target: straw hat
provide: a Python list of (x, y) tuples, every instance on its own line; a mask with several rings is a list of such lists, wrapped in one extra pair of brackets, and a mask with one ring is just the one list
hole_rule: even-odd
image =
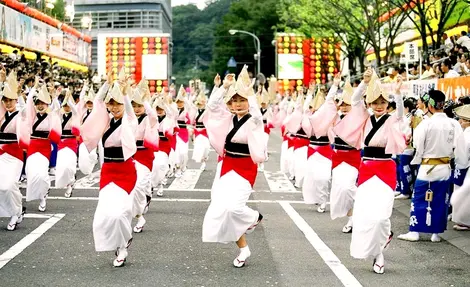
[(17, 94), (18, 88), (18, 83), (16, 79), (16, 72), (14, 72), (12, 71), (9, 75), (6, 80), (6, 83), (4, 87), (3, 92), (4, 97), (9, 98), (7, 99), (17, 100), (18, 98), (18, 92)]
[(468, 121), (470, 121), (470, 104), (468, 104), (455, 108), (454, 111), (455, 113), (458, 117)]
[(67, 90), (64, 98), (61, 105), (63, 107), (67, 105), (68, 105), (68, 100), (71, 99), (73, 103), (73, 98), (72, 94), (70, 90)]
[(89, 102), (93, 102), (96, 96), (96, 95), (92, 87), (91, 86), (87, 94), (85, 95), (84, 100), (85, 103)]
[(131, 91), (131, 101), (134, 102), (139, 105), (143, 105), (144, 103), (144, 99), (143, 94), (139, 88), (138, 87), (136, 88), (132, 88)]
[(325, 94), (322, 90), (318, 90), (317, 94), (315, 96), (312, 100), (310, 104), (314, 111), (317, 111), (325, 101), (326, 100), (326, 96)]
[(157, 96), (154, 100), (152, 104), (152, 108), (155, 109), (158, 107), (162, 109), (164, 108), (166, 100), (164, 96)]
[(234, 96), (238, 95), (246, 99), (254, 92), (252, 90), (250, 93), (251, 85), (251, 81), (248, 72), (248, 66), (245, 65), (240, 73), (234, 86), (231, 86), (228, 90), (226, 94), (226, 97), (230, 99)]
[(196, 99), (196, 104), (205, 104), (207, 101), (207, 97), (203, 91), (201, 90), (198, 95)]
[(388, 95), (385, 90), (383, 90), (379, 79), (376, 73), (374, 72), (373, 72), (369, 83), (366, 92), (366, 103), (370, 104), (382, 96), (384, 99), (388, 100)]
[(40, 89), (37, 96), (36, 101), (38, 100), (46, 104), (51, 104), (51, 100), (52, 101), (50, 93), (49, 93), (46, 85), (44, 83)]
[(186, 90), (185, 90), (183, 85), (181, 85), (176, 98), (176, 101), (184, 101), (187, 96)]
[(352, 101), (352, 96), (354, 91), (353, 88), (350, 83), (349, 79), (348, 79), (345, 84), (343, 88), (343, 94), (342, 92), (341, 102), (347, 104), (347, 105), (351, 105)]
[(112, 99), (117, 102), (117, 103), (122, 104), (124, 103), (124, 99), (123, 95), (121, 91), (120, 84), (119, 84), (116, 82), (115, 82), (110, 92), (107, 96), (105, 100), (105, 103), (109, 103), (111, 99)]

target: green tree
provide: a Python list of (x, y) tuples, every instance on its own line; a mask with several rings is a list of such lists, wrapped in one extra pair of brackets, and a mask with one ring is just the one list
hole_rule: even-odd
[(174, 46), (173, 51), (173, 74), (177, 80), (177, 84), (187, 84), (190, 79), (195, 78), (204, 78), (211, 63), (213, 57), (214, 33), (216, 26), (222, 22), (222, 18), (229, 10), (231, 4), (235, 0), (220, 0), (208, 3), (205, 9), (201, 11), (194, 5), (177, 6), (173, 8), (173, 42)]
[(254, 72), (254, 68), (256, 64), (254, 57), (256, 51), (254, 41), (252, 37), (247, 35), (241, 34), (230, 35), (228, 31), (231, 29), (244, 30), (252, 33), (258, 36), (262, 52), (261, 55), (261, 72), (268, 76), (275, 73), (275, 48), (271, 43), (273, 40), (279, 18), (276, 12), (278, 0), (241, 0), (233, 2), (228, 13), (223, 18), (223, 22), (217, 26), (215, 33), (215, 41), (213, 51), (213, 59), (209, 71), (208, 77), (212, 79), (216, 73), (223, 75), (227, 70), (227, 63), (230, 57), (234, 57), (238, 64), (237, 71), (241, 70), (243, 64), (248, 64), (250, 72)]
[(335, 35), (343, 40), (345, 47), (345, 54), (349, 57), (350, 65), (354, 72), (358, 70), (354, 65), (356, 57), (361, 65), (360, 70), (364, 69), (365, 50), (369, 47), (373, 49), (377, 59), (380, 59), (380, 52), (383, 48), (385, 55), (382, 60), (377, 62), (377, 65), (385, 64), (389, 61), (391, 49), (395, 38), (402, 30), (401, 25), (407, 17), (401, 16), (389, 18), (385, 21), (379, 17), (383, 14), (393, 8), (387, 1), (375, 0), (281, 0), (278, 11), (281, 21), (279, 27), (289, 30), (301, 32), (308, 36), (322, 37)]
[(469, 0), (430, 0), (426, 1), (416, 0), (390, 0), (389, 2), (397, 8), (407, 17), (412, 21), (416, 29), (419, 33), (423, 44), (422, 48), (425, 55), (428, 55), (429, 46), (426, 39), (428, 35), (434, 35), (431, 37), (432, 43), (432, 48), (436, 49), (440, 47), (443, 35), (446, 29), (457, 24), (462, 16), (469, 13)]
[(65, 5), (64, 0), (56, 0), (54, 4), (54, 7), (51, 12), (50, 10), (50, 15), (61, 21), (64, 21), (65, 19)]

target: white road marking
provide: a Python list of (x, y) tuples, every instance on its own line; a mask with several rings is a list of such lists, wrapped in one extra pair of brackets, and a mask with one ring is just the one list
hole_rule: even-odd
[(267, 181), (271, 192), (288, 192), (299, 193), (291, 182), (286, 175), (282, 172), (278, 171), (274, 172), (265, 170), (264, 173), (265, 177)]
[(202, 172), (201, 170), (197, 169), (187, 169), (180, 178), (175, 178), (175, 179), (171, 184), (168, 189), (171, 190), (189, 190), (194, 189), (197, 183)]
[[(157, 201), (166, 202), (174, 202), (178, 201), (183, 202), (210, 202), (210, 199), (202, 199), (182, 198), (152, 198), (152, 202), (153, 201), (159, 202)], [(69, 201), (73, 200), (82, 201), (97, 201), (99, 197), (73, 197), (69, 198), (61, 197), (48, 196), (47, 200), (64, 200)], [(294, 204), (304, 204), (304, 202), (302, 201), (290, 200), (248, 200), (248, 203), (279, 203), (284, 202)]]
[(345, 266), (341, 262), (339, 259), (333, 252), (321, 239), (317, 234), (299, 214), (290, 204), (289, 202), (278, 202), (281, 206), (297, 226), (304, 234), (306, 238), (313, 247), (322, 258), (326, 264), (333, 272), (336, 276), (342, 283), (345, 286), (362, 286), (361, 284)]
[[(49, 219), (48, 219), (34, 230), (5, 252), (0, 255), (0, 269), (2, 268), (9, 262), (22, 252), (39, 238), (48, 230), (52, 227), (66, 215), (64, 214), (56, 214), (49, 216)], [(30, 217), (35, 215), (31, 215)]]

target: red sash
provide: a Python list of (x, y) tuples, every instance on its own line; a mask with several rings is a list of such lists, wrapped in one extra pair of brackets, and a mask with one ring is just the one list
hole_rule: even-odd
[(68, 147), (69, 148), (75, 153), (77, 154), (78, 148), (78, 144), (76, 138), (64, 138), (66, 139), (61, 139), (60, 143), (58, 145), (58, 149), (59, 151), (64, 148)]
[(207, 130), (205, 129), (196, 129), (198, 128), (194, 129), (194, 133), (195, 137), (200, 136), (198, 135), (206, 136), (204, 137), (208, 138)]
[(105, 162), (102, 167), (101, 174), (100, 185), (100, 189), (103, 189), (107, 185), (112, 182), (118, 186), (123, 189), (124, 189), (129, 195), (134, 188), (137, 180), (137, 174), (134, 163), (132, 158), (131, 158), (124, 162)]
[(309, 146), (311, 140), (302, 138), (294, 137), (293, 142), (293, 146), (295, 151), (296, 150), (303, 147)]
[(333, 153), (331, 146), (328, 144), (329, 145), (321, 146), (316, 146), (309, 145), (308, 148), (308, 158), (312, 155), (317, 152), (326, 158), (330, 159), (331, 161), (332, 157), (332, 153)]
[(264, 132), (269, 135), (270, 134), (270, 130), (271, 130), (266, 123), (264, 126)]
[(250, 182), (251, 186), (253, 187), (256, 179), (257, 173), (257, 165), (252, 161), (251, 157), (236, 158), (228, 156), (226, 156), (223, 158), (220, 176), (221, 177), (232, 170)]
[(169, 136), (167, 136), (168, 140), (169, 140), (171, 149), (174, 151), (176, 148), (176, 137), (174, 133), (173, 135)]
[(396, 165), (394, 161), (390, 159), (391, 160), (366, 160), (362, 162), (359, 169), (358, 186), (365, 182), (374, 176), (376, 176), (382, 181), (388, 185), (394, 191), (396, 187)]
[(358, 171), (361, 163), (361, 155), (359, 150), (353, 149), (355, 150), (335, 150), (333, 151), (332, 160), (332, 169), (333, 169), (339, 165), (343, 162), (344, 162), (357, 169)]
[(136, 161), (145, 166), (151, 171), (152, 171), (154, 156), (155, 158), (153, 151), (149, 149), (138, 149), (134, 156), (133, 157)]
[(27, 157), (31, 156), (33, 154), (38, 152), (45, 156), (48, 160), (50, 160), (51, 150), (51, 140), (47, 139), (31, 139), (27, 152)]
[(23, 152), (18, 143), (14, 142), (16, 143), (4, 144), (0, 145), (0, 155), (3, 155), (1, 154), (6, 153), (22, 161), (24, 160), (23, 153)]
[(166, 153), (168, 156), (170, 153), (172, 148), (172, 144), (171, 140), (164, 141), (160, 139), (159, 141), (158, 150), (159, 151)]
[(189, 133), (187, 128), (185, 127), (180, 127), (178, 133), (178, 137), (183, 141), (186, 143), (188, 143), (189, 139)]

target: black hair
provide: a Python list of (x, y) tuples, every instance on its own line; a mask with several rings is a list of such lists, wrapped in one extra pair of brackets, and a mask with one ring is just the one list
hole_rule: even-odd
[(416, 103), (414, 99), (410, 98), (409, 98), (404, 101), (404, 108), (408, 108), (409, 112), (410, 112), (416, 108)]

